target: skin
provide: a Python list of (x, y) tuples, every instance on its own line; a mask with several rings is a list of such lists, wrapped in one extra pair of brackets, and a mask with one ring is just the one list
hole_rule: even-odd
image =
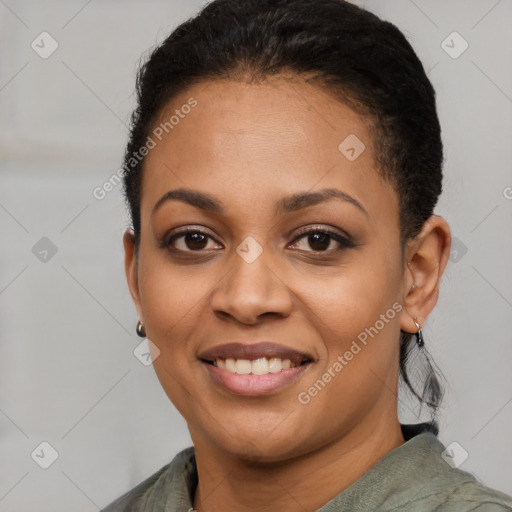
[[(129, 289), (148, 338), (161, 350), (153, 365), (164, 391), (186, 420), (195, 448), (199, 479), (193, 507), (200, 512), (266, 510), (315, 511), (354, 482), (387, 453), (404, 443), (397, 415), (399, 331), (416, 332), (415, 318), (421, 326), (437, 302), (440, 282), (450, 251), (450, 230), (444, 218), (431, 216), (416, 239), (408, 241), (402, 255), (400, 244), (398, 197), (391, 184), (381, 178), (375, 166), (369, 122), (321, 88), (297, 77), (281, 76), (259, 83), (220, 80), (198, 83), (173, 99), (162, 114), (163, 121), (192, 96), (199, 104), (146, 156), (141, 204), (141, 242), (137, 258), (132, 231), (124, 234), (125, 264)], [(231, 394), (214, 383), (197, 355), (205, 349), (232, 341), (271, 340), (311, 354), (315, 362), (289, 387), (269, 396), (247, 397)], [(373, 325), (396, 303), (403, 307), (308, 404), (301, 404), (297, 397), (327, 372), (363, 330)], [(349, 202), (332, 198), (300, 210), (274, 215), (275, 202), (293, 193), (318, 191), (325, 188), (337, 188), (359, 201), (366, 213)], [(178, 200), (167, 201), (152, 215), (153, 207), (166, 192), (180, 188), (208, 193), (223, 203), (223, 213), (209, 213)], [(298, 232), (305, 227), (347, 232), (356, 245), (346, 248), (331, 237), (323, 248)], [(177, 227), (199, 228), (211, 236), (199, 244), (183, 237), (174, 241), (175, 252), (158, 244)], [(350, 134), (356, 134), (367, 148), (355, 161), (349, 161), (337, 147)], [(264, 250), (254, 262), (248, 264), (235, 250), (250, 235)]]

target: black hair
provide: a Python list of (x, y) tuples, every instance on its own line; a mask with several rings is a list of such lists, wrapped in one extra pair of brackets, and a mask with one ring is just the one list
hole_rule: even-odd
[[(226, 78), (253, 81), (290, 73), (317, 83), (370, 121), (377, 167), (382, 176), (393, 185), (397, 193), (400, 210), (400, 239), (402, 250), (406, 241), (416, 236), (432, 213), (442, 189), (443, 148), (434, 90), (417, 55), (403, 34), (396, 26), (357, 6), (343, 0), (213, 0), (196, 15), (180, 25), (159, 45), (152, 51), (137, 75), (137, 106), (132, 115), (131, 131), (124, 158), (124, 190), (138, 250), (141, 235), (140, 206), (144, 158), (134, 158), (146, 144), (154, 124), (172, 99), (192, 85), (204, 81)], [(416, 347), (413, 335), (401, 331), (399, 368), (401, 377), (414, 396), (431, 408), (434, 417), (444, 394), (425, 348), (426, 373), (423, 380), (423, 389), (418, 393), (409, 376), (406, 365)]]

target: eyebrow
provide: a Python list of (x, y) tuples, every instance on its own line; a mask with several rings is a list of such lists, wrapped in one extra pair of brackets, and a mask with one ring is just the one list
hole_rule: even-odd
[[(366, 215), (369, 216), (367, 211), (360, 202), (348, 194), (340, 190), (332, 188), (329, 188), (314, 192), (306, 192), (293, 194), (280, 199), (275, 206), (275, 214), (294, 212), (308, 207), (316, 205), (324, 201), (334, 198), (350, 204), (356, 207)], [(175, 190), (167, 191), (157, 202), (153, 208), (152, 215), (165, 203), (172, 200), (180, 201), (204, 211), (220, 214), (224, 212), (224, 207), (221, 201), (206, 193), (197, 191), (181, 188)]]

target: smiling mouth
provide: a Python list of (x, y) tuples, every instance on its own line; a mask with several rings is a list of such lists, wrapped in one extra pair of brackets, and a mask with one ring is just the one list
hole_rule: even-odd
[(263, 375), (279, 373), (283, 371), (310, 363), (312, 360), (308, 359), (298, 362), (292, 361), (289, 359), (283, 359), (275, 357), (262, 357), (251, 360), (248, 359), (218, 358), (214, 360), (202, 360), (206, 363), (233, 374), (244, 375)]

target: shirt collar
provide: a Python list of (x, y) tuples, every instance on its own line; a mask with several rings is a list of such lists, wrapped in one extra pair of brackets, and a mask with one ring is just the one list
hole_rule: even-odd
[[(437, 439), (438, 427), (434, 421), (416, 424), (400, 424), (405, 443), (388, 453), (354, 483), (321, 508), (316, 512), (328, 512), (346, 509), (353, 510), (356, 504), (364, 504), (362, 510), (378, 509), (390, 495), (397, 504), (403, 497), (404, 503), (411, 499), (411, 486), (418, 495), (428, 486), (429, 476), (423, 469), (430, 467), (434, 472), (438, 464), (446, 464), (440, 456), (445, 446)], [(171, 463), (164, 479), (160, 478), (154, 491), (156, 496), (165, 492), (166, 497), (164, 512), (188, 512), (193, 506), (193, 500), (198, 481), (197, 469), (194, 448), (190, 447), (179, 453)], [(147, 506), (151, 504), (151, 497), (148, 498)], [(417, 473), (418, 468), (422, 468), (421, 475)]]

